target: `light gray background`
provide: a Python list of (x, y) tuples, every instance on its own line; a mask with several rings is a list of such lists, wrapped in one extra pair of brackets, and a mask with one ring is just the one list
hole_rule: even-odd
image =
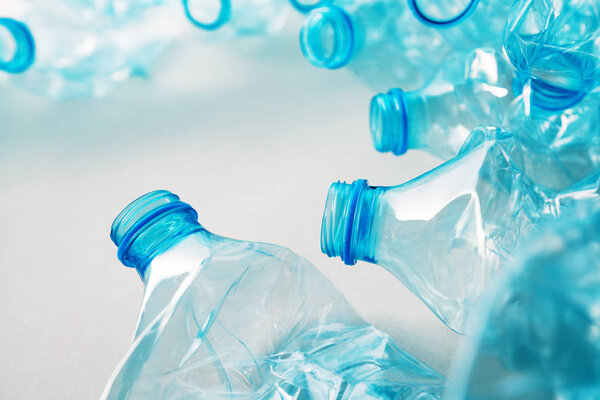
[(101, 394), (104, 384), (130, 343), (143, 289), (136, 272), (120, 265), (108, 233), (113, 217), (134, 198), (148, 191), (165, 187), (196, 208), (201, 223), (213, 232), (235, 238), (281, 244), (308, 258), (330, 277), (368, 321), (390, 334), (398, 344), (446, 374), (458, 341), (412, 294), (383, 269), (362, 262), (351, 268), (320, 253), (319, 241), (321, 217), (328, 188), (332, 181), (368, 178), (372, 185), (396, 185), (425, 171), (439, 163), (434, 158), (416, 150), (400, 158), (375, 152), (368, 131), (368, 103), (373, 93), (346, 70), (328, 71), (312, 67), (300, 54), (297, 37), (300, 18), (293, 18), (286, 33), (267, 40), (245, 39), (209, 45), (191, 42), (178, 45), (162, 59), (150, 81), (135, 80), (119, 86), (111, 96), (101, 100), (87, 99), (54, 103), (23, 93), (4, 84), (0, 86), (0, 355), (0, 398), (93, 399)]

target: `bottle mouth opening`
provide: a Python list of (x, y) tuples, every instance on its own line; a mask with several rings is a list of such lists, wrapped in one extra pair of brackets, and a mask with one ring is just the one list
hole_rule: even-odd
[(479, 0), (457, 0), (453, 1), (443, 0), (409, 0), (408, 5), (415, 17), (422, 23), (429, 26), (437, 28), (447, 28), (461, 23), (472, 15), (479, 3)]
[(328, 6), (334, 1), (332, 0), (289, 0), (292, 6), (299, 11), (303, 13), (307, 13), (311, 11), (316, 8)]
[(391, 152), (396, 155), (401, 155), (406, 153), (408, 147), (407, 138), (407, 133), (408, 127), (406, 107), (404, 97), (404, 92), (400, 89), (393, 89), (385, 93), (380, 93), (373, 97), (370, 104), (370, 130), (374, 146), (378, 152)]
[(229, 21), (231, 17), (231, 0), (182, 0), (185, 15), (192, 24), (197, 27), (204, 30), (215, 30), (221, 27)]
[(324, 7), (313, 10), (305, 19), (300, 32), (300, 43), (301, 49), (304, 55), (314, 66), (332, 69), (343, 67), (350, 61), (354, 47), (354, 32), (350, 16), (342, 9), (335, 6)]
[(27, 70), (33, 64), (35, 56), (35, 46), (33, 36), (27, 26), (23, 23), (10, 18), (0, 18), (0, 70), (12, 73), (21, 73)]
[(359, 199), (363, 191), (367, 189), (367, 180), (358, 180), (351, 184), (339, 182), (333, 183), (330, 188), (327, 196), (321, 231), (321, 248), (322, 252), (330, 257), (334, 257), (339, 256), (346, 265), (354, 265), (357, 261), (355, 246), (353, 244), (353, 232), (355, 225), (355, 219), (359, 203)]

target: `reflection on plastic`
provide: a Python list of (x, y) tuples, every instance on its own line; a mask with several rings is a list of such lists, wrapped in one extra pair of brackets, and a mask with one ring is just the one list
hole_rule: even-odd
[(398, 347), (384, 334), (365, 323), (336, 289), (313, 265), (284, 248), (273, 245), (232, 240), (211, 234), (198, 224), (196, 212), (171, 192), (159, 191), (149, 193), (130, 204), (113, 223), (110, 236), (119, 247), (118, 254), (123, 264), (137, 269), (145, 284), (144, 298), (133, 345), (107, 385), (103, 398), (112, 399), (182, 398), (223, 399), (241, 398), (248, 399), (387, 399), (400, 392), (405, 399), (439, 399), (445, 382), (442, 376)]
[(553, 218), (567, 205), (583, 197), (597, 197), (596, 181), (591, 178), (567, 191), (559, 193), (537, 186), (523, 173), (523, 149), (511, 134), (494, 128), (477, 128), (470, 136), (458, 156), (437, 168), (407, 183), (394, 187), (368, 187), (365, 181), (358, 181), (353, 184), (334, 183), (329, 191), (322, 223), (321, 242), (322, 251), (329, 256), (340, 256), (345, 263), (351, 265), (360, 260), (376, 263), (388, 270), (414, 293), (445, 323), (453, 330), (462, 333), (469, 330), (471, 309), (487, 285), (507, 261), (511, 259), (523, 236), (535, 229), (546, 218)]

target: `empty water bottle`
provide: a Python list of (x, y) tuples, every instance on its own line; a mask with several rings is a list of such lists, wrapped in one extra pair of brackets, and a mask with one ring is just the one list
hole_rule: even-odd
[(322, 251), (329, 256), (339, 256), (345, 264), (352, 265), (360, 260), (378, 264), (389, 271), (416, 295), (450, 328), (461, 333), (469, 330), (471, 309), (484, 289), (506, 260), (510, 260), (523, 235), (536, 228), (540, 220), (556, 216), (566, 202), (585, 196), (597, 196), (595, 182), (591, 180), (564, 193), (557, 193), (537, 186), (521, 171), (523, 151), (512, 135), (499, 129), (479, 128), (473, 132), (458, 156), (416, 179), (395, 187), (369, 187), (363, 179), (352, 184), (334, 183), (329, 190), (322, 223), (321, 240)]
[(197, 28), (207, 31), (224, 31), (228, 36), (266, 34), (273, 33), (282, 28), (287, 17), (285, 0), (181, 0), (188, 20)]
[(0, 46), (2, 57), (0, 69), (13, 74), (10, 79), (14, 84), (30, 91), (53, 98), (61, 98), (89, 94), (100, 96), (106, 94), (113, 82), (122, 81), (133, 75), (144, 75), (154, 61), (179, 30), (177, 21), (179, 13), (168, 7), (150, 7), (133, 18), (125, 18), (100, 12), (95, 7), (59, 2), (45, 3), (38, 1), (22, 9), (20, 20), (9, 18), (0, 18)]
[(599, 308), (600, 304), (600, 205), (597, 201), (583, 204), (547, 227), (523, 248), (516, 265), (504, 279), (499, 279), (482, 301), (480, 324), (464, 346), (455, 364), (454, 385), (449, 386), (445, 399), (454, 400), (565, 399), (563, 400), (596, 399), (600, 393), (600, 342), (598, 338), (600, 323)]
[(145, 291), (134, 340), (129, 351), (111, 378), (103, 397), (109, 399), (188, 398), (211, 399), (338, 399), (385, 399), (398, 396), (404, 399), (439, 399), (445, 381), (442, 376), (395, 345), (387, 336), (364, 322), (331, 283), (310, 263), (286, 249), (275, 245), (234, 240), (212, 234), (198, 224), (196, 210), (168, 191), (155, 191), (142, 196), (124, 209), (116, 218), (111, 229), (111, 238), (118, 247), (118, 257), (126, 266), (135, 268), (143, 280)]
[(418, 22), (408, 10), (403, 2), (395, 0), (341, 0), (330, 6), (315, 9), (305, 18), (300, 35), (300, 43), (303, 54), (314, 66), (332, 69), (347, 66), (369, 85), (377, 90), (381, 90), (398, 85), (410, 91), (422, 86), (432, 77), (442, 61), (453, 50), (438, 31)]
[(375, 148), (381, 152), (391, 152), (396, 155), (404, 154), (408, 149), (423, 149), (443, 159), (448, 159), (456, 155), (472, 130), (479, 125), (489, 125), (502, 126), (505, 110), (514, 98), (512, 90), (513, 67), (501, 52), (491, 49), (478, 49), (473, 51), (456, 53), (447, 59), (432, 81), (423, 88), (415, 91), (407, 91), (397, 88), (373, 96), (370, 107), (370, 128)]
[(547, 1), (543, 0), (517, 0), (511, 9), (505, 32), (505, 47), (507, 55), (518, 71), (525, 76), (531, 78), (532, 100), (540, 107), (544, 107), (550, 110), (561, 110), (569, 108), (578, 103), (588, 93), (597, 86), (600, 76), (600, 0)]

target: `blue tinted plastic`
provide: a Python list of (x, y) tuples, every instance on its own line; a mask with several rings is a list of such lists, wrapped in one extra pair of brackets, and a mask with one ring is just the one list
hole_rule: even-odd
[[(35, 55), (35, 45), (31, 33), (26, 25), (20, 22), (10, 18), (0, 18), (0, 71), (4, 71), (10, 73), (20, 73), (28, 69), (34, 61)], [(6, 31), (2, 32), (3, 28)]]
[(137, 269), (145, 285), (145, 291), (134, 340), (129, 351), (111, 378), (102, 398), (111, 399), (179, 399), (183, 398), (214, 399), (387, 399), (399, 396), (408, 399), (440, 399), (445, 378), (398, 347), (388, 337), (363, 321), (330, 282), (306, 260), (279, 246), (228, 239), (211, 234), (198, 223), (196, 212), (171, 192), (155, 191), (140, 197), (119, 214), (111, 228), (111, 238), (119, 248), (118, 255), (125, 265)]
[(513, 136), (501, 130), (489, 128), (477, 128), (470, 136), (458, 156), (416, 179), (395, 187), (371, 187), (361, 180), (351, 185), (337, 182), (332, 185), (328, 194), (322, 223), (321, 240), (322, 251), (329, 256), (340, 256), (345, 263), (351, 265), (360, 260), (376, 263), (389, 271), (415, 294), (450, 328), (461, 333), (467, 331), (471, 309), (487, 285), (506, 261), (510, 260), (523, 235), (536, 228), (542, 219), (554, 217), (560, 212), (565, 202), (581, 197), (597, 196), (594, 179), (566, 192), (555, 192), (535, 185), (523, 172), (523, 149)]
[(500, 126), (504, 119), (505, 110), (514, 99), (512, 91), (513, 68), (501, 52), (490, 49), (478, 49), (473, 51), (455, 54), (446, 60), (434, 79), (423, 88), (415, 91), (407, 92), (397, 88), (373, 97), (370, 107), (370, 128), (375, 148), (381, 152), (391, 151), (395, 155), (402, 155), (409, 149), (423, 149), (443, 159), (448, 159), (456, 155), (465, 141), (472, 129), (481, 124)]
[(378, 90), (398, 85), (408, 90), (416, 89), (426, 83), (434, 74), (441, 62), (452, 50), (437, 29), (430, 28), (418, 22), (408, 10), (404, 3), (396, 0), (360, 0), (356, 1), (337, 1), (334, 5), (315, 9), (306, 16), (300, 34), (300, 47), (305, 56), (314, 66), (332, 69), (347, 66), (369, 85)]
[[(31, 4), (19, 18), (26, 25), (29, 35), (17, 38), (17, 53), (23, 49), (23, 65), (30, 64), (29, 68), (20, 68), (10, 77), (12, 83), (34, 93), (53, 98), (61, 98), (88, 95), (101, 96), (109, 92), (115, 82), (123, 81), (132, 76), (146, 76), (153, 63), (175, 36), (181, 33), (181, 21), (185, 19), (181, 10), (166, 5), (140, 9), (132, 16), (114, 15), (76, 1), (47, 3), (39, 1)], [(32, 65), (30, 53), (35, 48), (35, 58)]]
[(206, 31), (225, 30), (230, 36), (245, 35), (256, 35), (274, 33), (283, 27), (286, 17), (286, 2), (281, 0), (181, 0), (186, 17), (195, 27)]
[(302, 13), (306, 13), (316, 8), (327, 6), (334, 2), (331, 0), (289, 0), (292, 6)]
[(454, 1), (432, 0), (408, 0), (408, 4), (411, 10), (420, 21), (428, 25), (435, 27), (449, 27), (462, 22), (471, 16), (479, 4), (480, 0), (458, 0)]
[(480, 323), (472, 339), (465, 343), (456, 363), (454, 385), (450, 386), (445, 398), (452, 400), (562, 399), (566, 400), (595, 399), (600, 392), (600, 343), (598, 339), (600, 294), (600, 205), (597, 201), (589, 204), (580, 204), (578, 208), (546, 227), (543, 232), (524, 245), (516, 265), (504, 279), (498, 280), (482, 302)]
[(511, 9), (505, 32), (505, 49), (511, 61), (519, 72), (532, 78), (533, 99), (539, 107), (543, 107), (549, 110), (561, 110), (571, 107), (597, 86), (600, 75), (600, 2), (596, 0), (549, 1), (543, 0), (517, 0)]
[[(565, 189), (588, 176), (600, 172), (600, 98), (597, 93), (592, 93), (575, 107), (564, 111), (560, 113), (552, 112), (532, 106), (533, 100), (525, 94), (519, 98), (506, 110), (506, 117), (503, 125), (512, 132), (525, 150), (524, 157), (524, 163), (528, 176), (537, 183), (558, 190)], [(532, 88), (526, 88), (524, 92), (531, 92)]]

